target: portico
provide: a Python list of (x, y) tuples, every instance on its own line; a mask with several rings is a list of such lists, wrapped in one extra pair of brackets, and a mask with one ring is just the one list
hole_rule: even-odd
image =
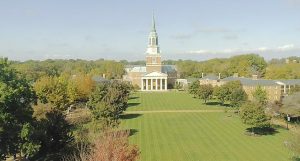
[(151, 73), (150, 73), (141, 77), (141, 90), (144, 91), (166, 91), (167, 89), (167, 74), (159, 72), (153, 72)]

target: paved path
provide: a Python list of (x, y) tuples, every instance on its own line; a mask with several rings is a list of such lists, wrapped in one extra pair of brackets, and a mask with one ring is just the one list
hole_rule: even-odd
[[(224, 110), (153, 110), (149, 111), (126, 111), (123, 113), (128, 114), (139, 114), (154, 113), (207, 113), (220, 112), (224, 112)], [(233, 110), (228, 110), (228, 112), (233, 112)]]

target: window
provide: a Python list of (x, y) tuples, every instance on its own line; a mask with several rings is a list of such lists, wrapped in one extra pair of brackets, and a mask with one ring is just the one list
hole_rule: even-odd
[(153, 57), (152, 59), (152, 63), (156, 63), (156, 57)]

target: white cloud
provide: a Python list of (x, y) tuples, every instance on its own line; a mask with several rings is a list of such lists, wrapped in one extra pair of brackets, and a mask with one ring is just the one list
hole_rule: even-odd
[(257, 51), (266, 51), (270, 49), (266, 47), (261, 47), (257, 49), (259, 50)]
[(204, 55), (210, 55), (214, 54), (221, 55), (233, 55), (247, 53), (276, 53), (292, 51), (299, 51), (300, 53), (300, 47), (297, 47), (293, 44), (286, 44), (288, 45), (284, 45), (273, 48), (264, 47), (252, 48), (231, 48), (220, 50), (207, 50), (203, 49), (199, 50), (193, 50), (186, 52), (187, 54)]
[(48, 54), (44, 55), (44, 58), (47, 59), (70, 59), (71, 55), (67, 54), (63, 55), (64, 54), (55, 54), (49, 55), (51, 54)]
[(293, 44), (286, 44), (288, 45), (279, 46), (278, 49), (281, 50), (291, 50), (295, 48), (295, 45)]

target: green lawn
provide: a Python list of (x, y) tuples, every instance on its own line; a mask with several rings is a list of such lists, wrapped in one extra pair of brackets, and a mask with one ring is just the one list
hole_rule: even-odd
[[(223, 109), (223, 107), (221, 106), (214, 106), (204, 105), (202, 101), (200, 99), (194, 98), (190, 95), (184, 92), (155, 92), (149, 93), (137, 92), (130, 97), (128, 111), (135, 111), (140, 110), (144, 111), (144, 110), (148, 111), (155, 110), (194, 110), (215, 109)], [(215, 104), (218, 102), (213, 102), (211, 103)]]
[[(283, 161), (288, 160), (289, 156), (288, 152), (283, 143), (288, 134), (287, 130), (279, 129), (274, 134), (257, 137), (248, 136), (244, 134), (246, 126), (241, 123), (238, 117), (231, 113), (218, 112), (208, 113), (198, 113), (190, 112), (188, 113), (157, 113), (135, 114), (127, 114), (122, 121), (122, 127), (132, 129), (132, 135), (130, 139), (131, 142), (138, 145), (141, 151), (141, 160), (144, 161)], [(140, 97), (133, 100), (140, 103), (129, 110), (157, 110), (166, 109), (171, 110), (186, 109), (219, 108), (217, 107), (203, 106), (199, 100), (193, 99), (188, 95), (183, 93), (168, 92), (170, 93), (139, 93), (134, 96)], [(155, 101), (156, 97), (159, 100)]]

